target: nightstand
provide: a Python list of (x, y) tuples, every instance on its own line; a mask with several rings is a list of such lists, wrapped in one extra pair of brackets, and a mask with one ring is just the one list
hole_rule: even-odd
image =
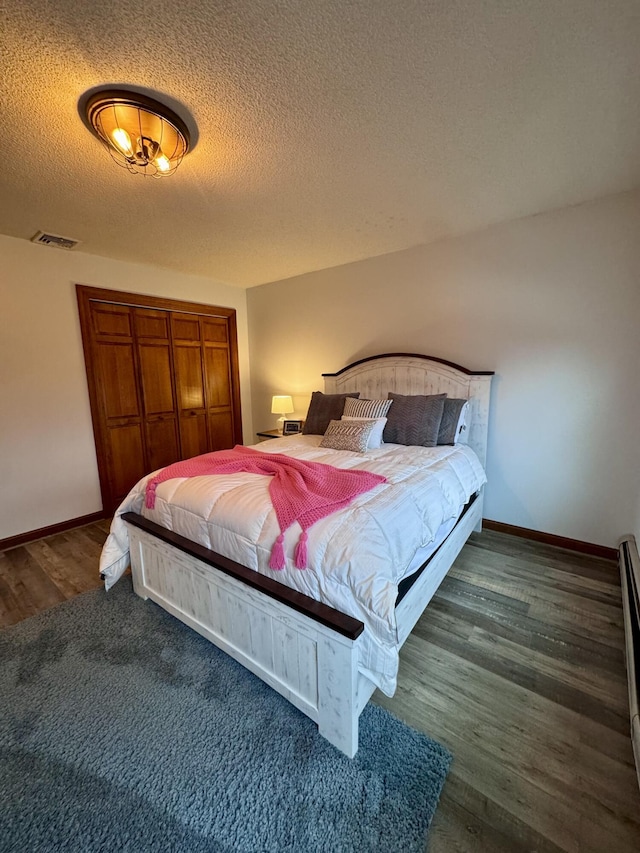
[(274, 439), (282, 437), (282, 431), (278, 429), (259, 432), (256, 434), (260, 441), (266, 441), (264, 440)]

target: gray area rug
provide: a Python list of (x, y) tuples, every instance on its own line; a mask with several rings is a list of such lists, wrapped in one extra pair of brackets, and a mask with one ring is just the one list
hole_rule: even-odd
[(0, 851), (84, 851), (218, 853), (270, 851), (404, 851), (425, 851), (427, 833), (452, 758), (445, 748), (370, 703), (361, 717), (360, 750), (351, 761), (320, 737), (314, 724), (252, 674), (152, 603), (140, 600), (132, 591), (130, 578), (124, 578), (107, 594), (97, 589), (0, 633)]

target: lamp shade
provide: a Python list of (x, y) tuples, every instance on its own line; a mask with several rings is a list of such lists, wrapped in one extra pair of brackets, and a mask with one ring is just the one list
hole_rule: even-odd
[(271, 413), (276, 414), (285, 415), (293, 412), (294, 408), (291, 395), (276, 395), (272, 397), (272, 404)]

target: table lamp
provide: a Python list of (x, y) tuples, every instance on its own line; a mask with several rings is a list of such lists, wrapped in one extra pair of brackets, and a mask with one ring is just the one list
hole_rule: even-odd
[(272, 397), (272, 405), (271, 412), (274, 414), (280, 414), (279, 422), (279, 426), (282, 431), (286, 415), (293, 412), (294, 408), (291, 395), (276, 395)]

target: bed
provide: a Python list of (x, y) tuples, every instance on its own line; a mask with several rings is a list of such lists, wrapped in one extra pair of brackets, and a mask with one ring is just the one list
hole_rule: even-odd
[(321, 435), (285, 437), (256, 446), (256, 450), (381, 473), (388, 481), (371, 492), (359, 496), (353, 505), (320, 521), (309, 530), (310, 564), (303, 572), (288, 559), (284, 572), (269, 571), (263, 551), (275, 534), (268, 510), (267, 478), (249, 474), (218, 477), (189, 481), (168, 480), (157, 489), (159, 503), (154, 510), (144, 509), (145, 477), (133, 490), (117, 512), (101, 561), (101, 572), (109, 589), (130, 561), (135, 593), (151, 599), (251, 670), (314, 721), (323, 736), (351, 758), (358, 749), (358, 718), (377, 686), (390, 696), (395, 688), (398, 652), (472, 531), (481, 529), (491, 372), (474, 372), (440, 359), (420, 355), (388, 354), (361, 360), (333, 374), (324, 374), (325, 394), (357, 393), (363, 398), (382, 399), (390, 392), (406, 395), (441, 395), (468, 400), (465, 440), (447, 448), (412, 448), (389, 445), (363, 454), (321, 449)]

